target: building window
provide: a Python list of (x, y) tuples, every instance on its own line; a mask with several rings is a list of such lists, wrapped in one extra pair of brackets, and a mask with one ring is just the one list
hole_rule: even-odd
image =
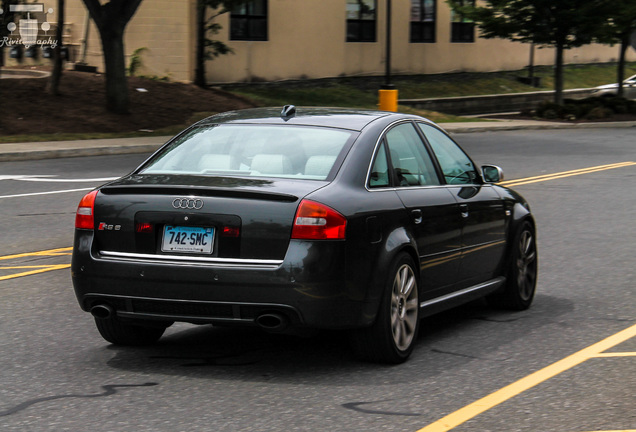
[[(474, 22), (459, 13), (452, 11), (452, 17), (451, 42), (464, 43), (470, 43), (475, 41), (474, 30)], [(475, 0), (459, 0), (460, 6), (475, 6)]]
[(347, 42), (376, 42), (376, 0), (347, 0)]
[(411, 0), (411, 11), (410, 34), (410, 42), (417, 43), (434, 43), (436, 40), (436, 34), (435, 30), (436, 22), (436, 0)]
[(267, 0), (248, 0), (232, 8), (230, 19), (230, 40), (245, 40), (266, 41), (268, 38), (267, 26), (268, 28), (268, 17)]

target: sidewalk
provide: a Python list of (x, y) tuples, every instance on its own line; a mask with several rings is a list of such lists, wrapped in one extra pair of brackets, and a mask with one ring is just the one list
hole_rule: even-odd
[[(152, 136), (150, 137), (104, 139), (26, 143), (0, 143), (0, 162), (45, 159), (87, 156), (129, 154), (136, 153), (149, 153), (154, 151), (172, 137), (168, 136)], [(636, 128), (636, 122), (568, 123), (526, 120), (500, 120), (502, 121), (451, 123), (443, 123), (439, 125), (451, 134), (464, 133), (521, 130), (554, 129), (612, 128)]]

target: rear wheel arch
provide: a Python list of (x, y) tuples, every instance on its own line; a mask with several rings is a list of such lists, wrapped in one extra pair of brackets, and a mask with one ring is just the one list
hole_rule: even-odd
[[(398, 228), (390, 233), (382, 243), (381, 252), (375, 264), (373, 273), (375, 281), (383, 281), (385, 273), (397, 256), (402, 253), (408, 254), (419, 269), (419, 256), (415, 239), (408, 231), (403, 228)], [(418, 283), (420, 278), (419, 272), (417, 272)]]
[(419, 330), (419, 266), (407, 250), (403, 249), (396, 253), (382, 278), (383, 285), (377, 313), (371, 325), (351, 332), (351, 338), (352, 346), (357, 356), (364, 360), (376, 362), (394, 364), (404, 362), (410, 355), (416, 342)]
[[(400, 227), (392, 231), (384, 238), (379, 246), (376, 258), (365, 267), (369, 271), (367, 280), (369, 281), (364, 288), (366, 292), (366, 300), (364, 326), (371, 325), (375, 320), (380, 308), (380, 304), (385, 285), (386, 273), (390, 268), (396, 257), (403, 253), (407, 254), (412, 260), (418, 270), (419, 270), (419, 258), (416, 244), (414, 239), (404, 228)], [(418, 289), (421, 289), (420, 276), (419, 271), (416, 271), (416, 275), (418, 283)]]

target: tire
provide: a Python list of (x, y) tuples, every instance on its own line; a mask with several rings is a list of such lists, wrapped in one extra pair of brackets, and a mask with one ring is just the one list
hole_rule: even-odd
[(382, 363), (397, 364), (406, 361), (413, 350), (419, 332), (419, 287), (416, 267), (408, 254), (402, 253), (395, 258), (390, 268), (383, 292), (379, 311), (372, 326), (354, 331), (352, 335), (352, 345), (358, 357), (364, 360)]
[(533, 300), (536, 288), (538, 269), (538, 257), (535, 234), (532, 224), (526, 221), (519, 228), (513, 240), (511, 254), (506, 274), (506, 284), (503, 290), (492, 295), (488, 299), (491, 304), (497, 307), (513, 310), (524, 310), (529, 308)]
[(95, 318), (96, 327), (103, 338), (107, 341), (115, 345), (132, 346), (141, 346), (150, 345), (156, 343), (163, 334), (170, 323), (162, 323), (159, 325), (147, 326), (134, 323), (123, 322), (115, 317), (105, 319)]

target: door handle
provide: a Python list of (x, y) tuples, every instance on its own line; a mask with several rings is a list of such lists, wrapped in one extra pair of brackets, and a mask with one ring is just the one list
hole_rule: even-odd
[(469, 216), (468, 205), (466, 204), (460, 204), (459, 207), (461, 214), (462, 218), (468, 218)]
[(416, 209), (411, 211), (411, 215), (415, 224), (420, 224), (422, 221), (422, 212), (420, 209)]

